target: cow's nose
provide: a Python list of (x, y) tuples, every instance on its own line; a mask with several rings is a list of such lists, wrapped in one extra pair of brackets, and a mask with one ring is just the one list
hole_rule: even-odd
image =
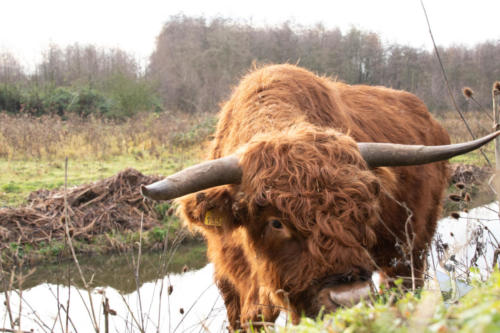
[(326, 312), (334, 311), (340, 307), (350, 307), (362, 301), (368, 301), (371, 297), (380, 292), (381, 285), (386, 285), (387, 281), (384, 275), (378, 272), (374, 272), (371, 279), (364, 281), (360, 281), (348, 282), (326, 287), (321, 290), (318, 295), (318, 301), (319, 305), (324, 307)]
[(344, 283), (324, 288), (319, 292), (318, 299), (320, 305), (324, 307), (326, 311), (333, 311), (340, 307), (349, 307), (369, 298), (372, 292), (371, 283), (370, 281), (355, 281), (357, 282)]

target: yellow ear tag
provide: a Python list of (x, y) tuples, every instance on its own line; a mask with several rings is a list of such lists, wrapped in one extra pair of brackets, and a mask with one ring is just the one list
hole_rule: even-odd
[(223, 217), (220, 213), (220, 212), (214, 210), (210, 210), (206, 212), (205, 217), (204, 224), (210, 226), (215, 226), (219, 227), (223, 225)]

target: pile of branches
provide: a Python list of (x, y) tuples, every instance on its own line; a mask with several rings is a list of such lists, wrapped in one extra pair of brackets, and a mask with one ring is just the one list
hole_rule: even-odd
[(113, 230), (120, 231), (132, 230), (138, 231), (142, 221), (143, 229), (146, 230), (159, 225), (158, 216), (154, 208), (153, 202), (144, 200), (139, 191), (140, 184), (148, 184), (160, 179), (160, 177), (146, 176), (133, 169), (127, 169), (114, 176), (97, 182), (76, 187), (66, 190), (62, 189), (54, 190), (41, 190), (30, 193), (27, 206), (19, 208), (0, 208), (0, 248), (5, 247), (12, 242), (24, 244), (37, 244), (41, 242), (49, 242), (54, 239), (65, 239), (65, 223), (68, 219), (69, 232), (72, 237), (89, 240), (95, 235), (102, 234)]

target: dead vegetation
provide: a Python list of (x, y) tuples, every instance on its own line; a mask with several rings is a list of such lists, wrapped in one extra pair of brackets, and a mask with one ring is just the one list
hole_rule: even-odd
[(189, 145), (202, 143), (213, 131), (215, 124), (215, 117), (205, 114), (193, 115), (170, 112), (154, 113), (141, 113), (123, 121), (91, 116), (84, 118), (69, 114), (62, 117), (55, 115), (47, 115), (40, 117), (35, 117), (28, 114), (11, 115), (0, 111), (0, 159), (11, 160), (62, 160), (67, 157), (71, 159), (98, 160), (105, 160), (119, 156), (130, 155), (140, 158), (147, 156), (160, 159), (162, 152), (186, 148)]
[(457, 163), (450, 166), (451, 171), (451, 175), (450, 182), (454, 184), (457, 183), (464, 183), (470, 185), (480, 185), (487, 181), (492, 174), (492, 168), (485, 166), (479, 166), (467, 164)]
[[(140, 184), (158, 181), (161, 177), (146, 176), (133, 169), (126, 169), (112, 177), (96, 182), (69, 189), (67, 193), (69, 225), (70, 235), (74, 238), (90, 241), (94, 236), (113, 231), (138, 231), (143, 215), (143, 229), (148, 230), (160, 223), (152, 202), (144, 200), (139, 191)], [(65, 207), (65, 196), (64, 189), (50, 190), (41, 190), (31, 193), (26, 206), (18, 208), (0, 208), (0, 249), (8, 246), (13, 242), (20, 244), (34, 244), (64, 239)]]

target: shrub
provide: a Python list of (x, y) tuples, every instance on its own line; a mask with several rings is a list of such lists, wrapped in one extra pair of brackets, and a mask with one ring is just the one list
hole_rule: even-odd
[(108, 113), (111, 108), (111, 102), (101, 93), (94, 89), (90, 88), (84, 88), (79, 90), (72, 102), (68, 107), (68, 111), (73, 112), (81, 116), (87, 116), (91, 114), (103, 114)]
[(185, 147), (202, 142), (208, 139), (208, 137), (214, 133), (217, 122), (217, 118), (212, 116), (208, 116), (200, 122), (193, 125), (189, 130), (181, 132), (173, 133), (171, 136), (171, 142), (175, 145), (182, 147)]
[(0, 85), (0, 111), (7, 111), (12, 113), (20, 110), (21, 106), (21, 98), (22, 100), (21, 92), (18, 86), (9, 84)]
[(104, 88), (113, 102), (111, 107), (105, 115), (117, 118), (121, 118), (130, 117), (142, 111), (153, 111), (158, 112), (162, 110), (160, 98), (156, 96), (153, 86), (143, 79), (131, 78), (121, 74), (116, 74), (104, 83)]
[(164, 241), (167, 234), (168, 234), (168, 230), (167, 228), (155, 227), (149, 232), (149, 240), (153, 242), (162, 242)]
[(65, 111), (66, 111), (70, 108), (72, 104), (76, 99), (77, 95), (68, 88), (64, 87), (58, 87), (51, 91), (44, 99), (44, 113), (50, 112), (51, 113), (55, 113), (59, 115), (63, 115)]
[(46, 104), (45, 99), (48, 94), (41, 88), (37, 86), (33, 86), (23, 91), (21, 107), (20, 112), (27, 112), (33, 115), (38, 116), (42, 115), (46, 113), (46, 109), (45, 108)]

